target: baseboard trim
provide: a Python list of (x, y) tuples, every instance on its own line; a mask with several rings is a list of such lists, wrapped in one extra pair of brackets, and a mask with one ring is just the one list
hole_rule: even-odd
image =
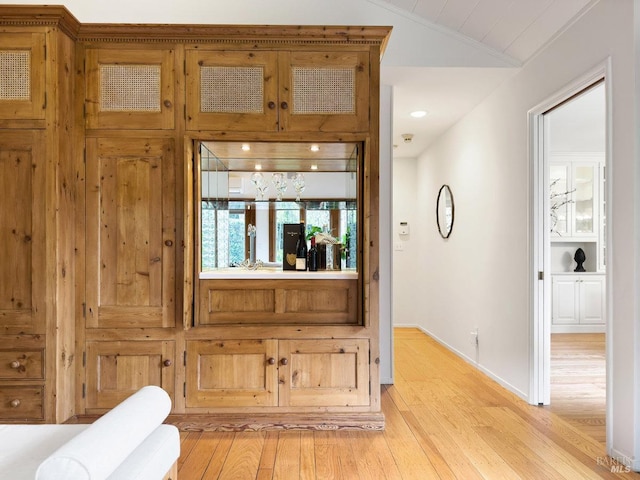
[(418, 325), (410, 324), (394, 324), (394, 328), (415, 328), (427, 335), (456, 355), (483, 373), (503, 387), (516, 395), (528, 403), (529, 403), (529, 395), (514, 386), (463, 353), (450, 345), (423, 327)]
[(332, 431), (339, 430), (383, 431), (385, 427), (385, 419), (383, 413), (349, 414), (334, 413), (308, 414), (283, 413), (282, 414), (171, 414), (167, 419), (166, 423), (174, 425), (181, 431), (190, 431), (201, 432), (205, 431), (228, 432), (243, 432), (293, 430)]

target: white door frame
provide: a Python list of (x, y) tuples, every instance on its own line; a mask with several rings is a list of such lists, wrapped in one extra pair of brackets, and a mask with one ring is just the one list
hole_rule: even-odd
[(611, 253), (612, 237), (612, 191), (611, 118), (611, 59), (609, 58), (528, 112), (531, 201), (530, 212), (532, 223), (530, 242), (531, 247), (530, 280), (531, 287), (530, 330), (530, 388), (529, 403), (536, 405), (550, 404), (551, 283), (550, 260), (549, 178), (548, 157), (545, 153), (544, 137), (549, 137), (545, 131), (544, 114), (569, 98), (601, 80), (605, 80), (606, 116), (606, 159), (607, 179), (606, 202), (606, 236), (607, 240), (606, 257), (607, 272), (606, 279), (606, 349), (607, 405), (606, 409), (607, 443), (611, 437), (611, 390), (610, 385), (611, 348), (612, 291), (611, 287), (612, 269)]

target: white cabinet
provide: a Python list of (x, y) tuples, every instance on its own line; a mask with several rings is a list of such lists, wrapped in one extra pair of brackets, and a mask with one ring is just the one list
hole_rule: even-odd
[(600, 170), (601, 162), (595, 161), (552, 161), (550, 165), (550, 193), (551, 235), (553, 241), (570, 241), (590, 239), (597, 241), (600, 233)]
[(552, 278), (552, 333), (587, 332), (603, 332), (606, 319), (605, 298), (605, 275), (595, 274), (578, 275), (574, 274), (554, 274)]

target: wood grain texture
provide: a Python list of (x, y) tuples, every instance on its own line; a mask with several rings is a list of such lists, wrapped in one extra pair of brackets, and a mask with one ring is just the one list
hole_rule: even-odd
[(599, 441), (604, 445), (606, 440), (605, 418), (606, 410), (606, 385), (605, 334), (551, 334), (551, 404), (549, 409), (583, 432)]
[[(536, 479), (639, 479), (640, 475), (629, 472), (606, 456), (604, 448), (598, 441), (576, 428), (549, 409), (530, 405), (506, 390), (416, 329), (395, 329), (395, 369), (396, 385), (382, 387), (382, 405), (386, 420), (386, 431), (329, 431), (240, 433), (183, 432), (179, 476), (190, 480), (209, 479), (355, 479)], [(204, 446), (212, 436), (219, 442), (225, 441), (225, 455), (220, 455), (218, 446)], [(235, 454), (241, 447), (248, 450), (242, 464)], [(208, 475), (201, 474), (205, 464)]]

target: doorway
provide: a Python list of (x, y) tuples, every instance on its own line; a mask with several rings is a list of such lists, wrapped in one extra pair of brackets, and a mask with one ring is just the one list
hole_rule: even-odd
[(606, 299), (606, 154), (606, 108), (604, 78), (543, 114), (545, 157), (549, 180), (550, 255), (551, 291), (551, 312), (550, 409), (579, 429), (601, 442), (605, 443), (606, 369), (605, 349)]
[[(605, 341), (611, 292), (607, 280), (610, 237), (607, 221), (611, 207), (606, 181), (610, 168), (610, 113), (606, 80), (609, 67), (608, 63), (589, 73), (530, 112), (533, 195), (532, 213), (534, 222), (532, 266), (532, 351), (531, 404), (547, 405), (552, 404), (552, 344), (554, 337), (560, 341), (573, 335), (578, 344), (591, 345), (585, 340)], [(611, 350), (606, 349), (605, 358)], [(605, 368), (605, 382), (608, 375)]]

